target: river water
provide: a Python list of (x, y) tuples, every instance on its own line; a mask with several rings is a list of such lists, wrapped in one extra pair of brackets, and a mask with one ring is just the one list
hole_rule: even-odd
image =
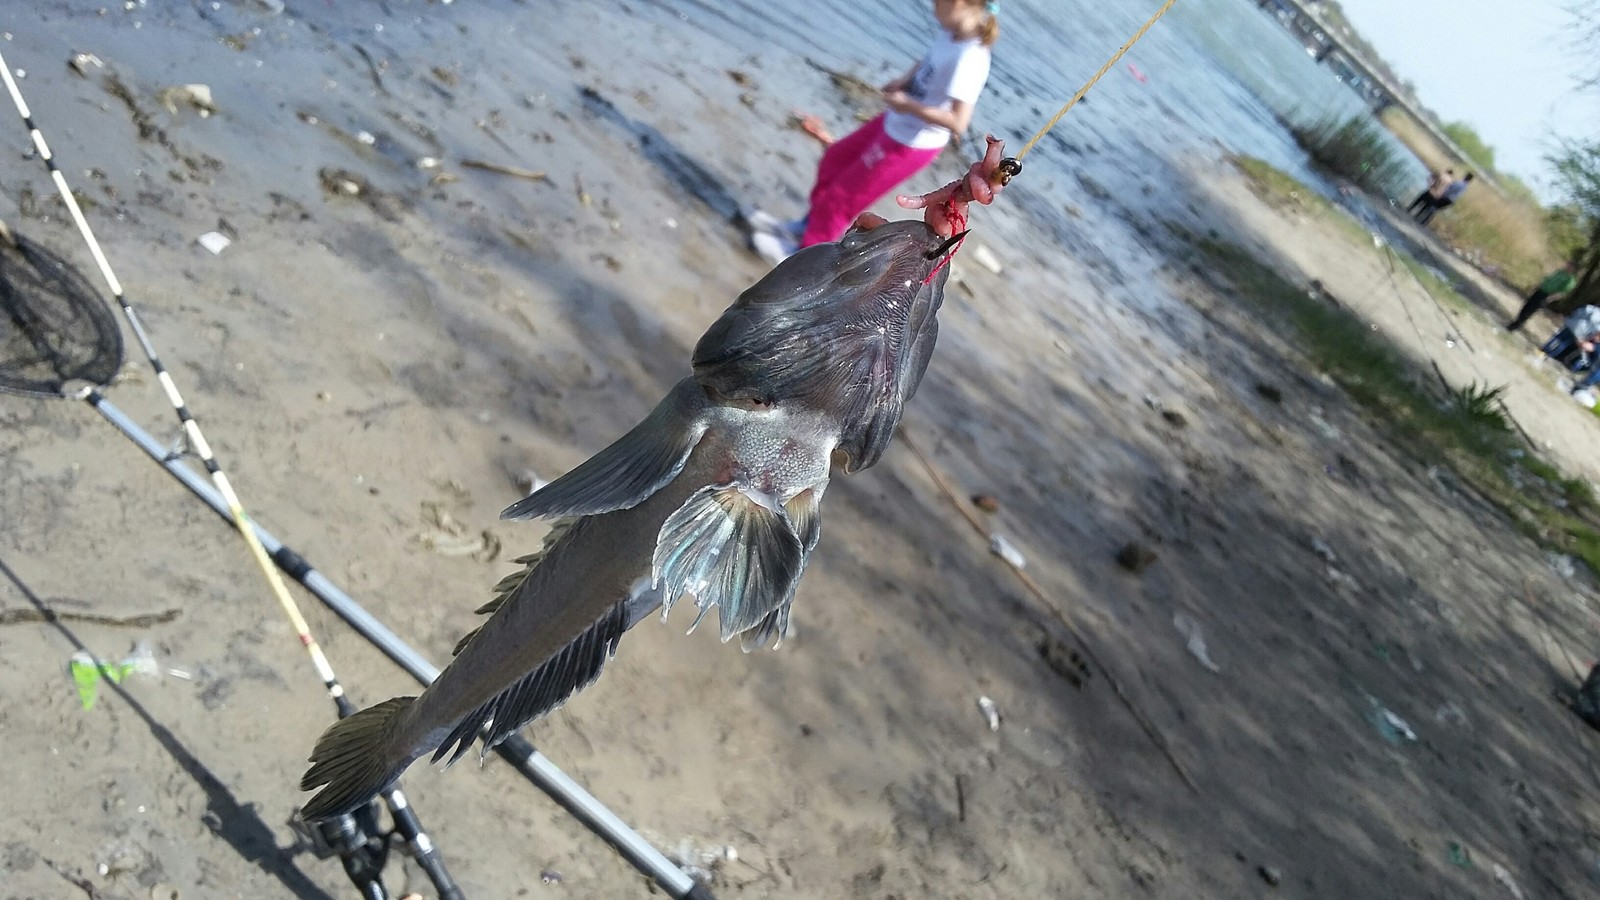
[[(1111, 274), (1102, 287), (1136, 278), (1155, 263), (1142, 234), (1155, 222), (1178, 217), (1172, 195), (1193, 162), (1236, 153), (1259, 157), (1334, 198), (1334, 186), (1313, 171), (1286, 126), (1372, 116), (1366, 104), (1327, 67), (1315, 62), (1296, 37), (1250, 0), (1180, 0), (1028, 156), (1027, 189), (1007, 198), (1071, 255)], [(918, 0), (861, 3), (854, 0), (813, 0), (799, 13), (785, 5), (749, 0), (651, 0), (633, 10), (687, 41), (717, 40), (764, 58), (797, 57), (877, 83), (914, 63), (936, 32), (929, 3)], [(1159, 7), (1157, 0), (1004, 0), (991, 80), (976, 112), (971, 133), (1003, 136), (1013, 150), (1036, 131)], [(1414, 171), (1419, 184), (1426, 176), (1418, 163)]]

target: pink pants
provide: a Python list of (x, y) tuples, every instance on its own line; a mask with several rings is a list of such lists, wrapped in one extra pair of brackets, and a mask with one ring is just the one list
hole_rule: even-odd
[(932, 162), (943, 148), (921, 149), (906, 146), (889, 137), (883, 129), (883, 118), (881, 114), (850, 134), (832, 144), (824, 153), (819, 163), (816, 183), (811, 193), (806, 228), (800, 243), (802, 247), (838, 240), (858, 216), (885, 194)]

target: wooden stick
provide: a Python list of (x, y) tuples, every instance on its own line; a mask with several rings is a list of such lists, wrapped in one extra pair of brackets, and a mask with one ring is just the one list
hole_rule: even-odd
[(543, 171), (534, 171), (483, 161), (471, 159), (463, 159), (460, 164), (464, 167), (482, 170), (513, 177), (542, 182), (548, 181), (548, 176)]
[[(1023, 569), (1004, 561), (1026, 588), (1083, 650), (1085, 657), (1099, 670), (1118, 698), (1154, 745), (1160, 750), (1183, 781), (1195, 794), (1201, 793), (1199, 787), (1189, 771), (1177, 757), (1162, 734), (1132, 700), (1108, 666), (1097, 657), (1091, 646), (1055, 603), (1051, 602), (1041, 587)], [(919, 460), (939, 489), (979, 535), (987, 542), (991, 536), (989, 530), (959, 498), (945, 477), (920, 449), (902, 423), (899, 430), (902, 441)]]
[(68, 611), (45, 607), (33, 608), (22, 608), (0, 609), (0, 626), (27, 623), (49, 623), (73, 621), (116, 627), (145, 627), (170, 622), (178, 618), (181, 613), (180, 609), (172, 608), (154, 613), (126, 616), (114, 616), (95, 613)]

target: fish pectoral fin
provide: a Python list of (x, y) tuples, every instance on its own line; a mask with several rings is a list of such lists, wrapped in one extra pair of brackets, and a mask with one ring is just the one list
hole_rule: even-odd
[(792, 597), (805, 562), (806, 550), (782, 506), (770, 507), (731, 484), (702, 487), (681, 508), (667, 518), (660, 531), (653, 560), (654, 583), (663, 588), (667, 605), (684, 594), (693, 594), (702, 612), (713, 605), (719, 608), (722, 641), (755, 627)]
[(433, 755), (433, 763), (449, 755), (449, 764), (460, 758), (482, 732), (484, 754), (525, 724), (558, 708), (576, 693), (596, 680), (604, 666), (614, 655), (619, 642), (629, 623), (629, 601), (624, 600), (617, 603), (553, 655), (470, 713), (454, 726)]
[(779, 649), (788, 634), (792, 600), (783, 603), (771, 612), (751, 629), (740, 635), (741, 649), (746, 653), (762, 649)]
[(637, 505), (675, 478), (707, 429), (706, 411), (709, 405), (704, 390), (690, 377), (680, 381), (644, 420), (622, 437), (574, 469), (501, 512), (501, 519), (595, 515)]
[(804, 554), (807, 559), (820, 540), (821, 528), (820, 511), (821, 487), (813, 487), (800, 492), (784, 504), (785, 512), (802, 544)]

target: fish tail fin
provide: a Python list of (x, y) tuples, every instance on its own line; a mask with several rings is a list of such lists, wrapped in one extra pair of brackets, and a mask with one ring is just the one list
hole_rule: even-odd
[(354, 811), (396, 780), (415, 757), (397, 749), (396, 740), (404, 715), (415, 701), (416, 697), (397, 697), (360, 711), (333, 724), (318, 739), (310, 756), (311, 764), (299, 783), (302, 790), (322, 789), (302, 808), (302, 817), (308, 820), (322, 819)]

